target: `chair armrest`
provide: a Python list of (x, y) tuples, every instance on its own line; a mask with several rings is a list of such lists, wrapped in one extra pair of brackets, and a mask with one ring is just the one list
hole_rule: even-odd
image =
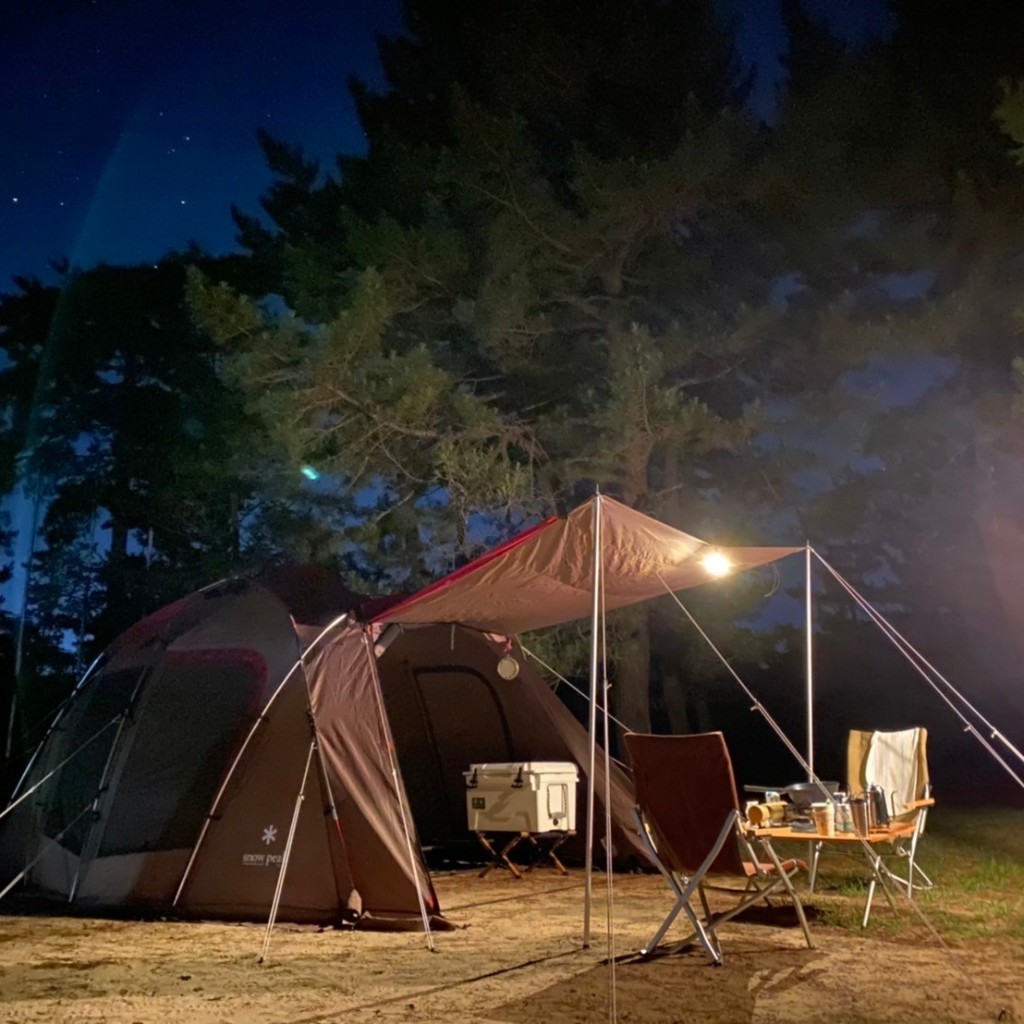
[(907, 811), (931, 807), (935, 805), (935, 798), (924, 798), (926, 799), (915, 800), (904, 805)]

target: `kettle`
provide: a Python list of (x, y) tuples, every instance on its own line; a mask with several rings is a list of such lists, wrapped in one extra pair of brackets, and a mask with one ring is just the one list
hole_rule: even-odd
[(880, 785), (870, 784), (866, 788), (865, 793), (868, 802), (871, 825), (875, 827), (884, 827), (889, 825), (890, 818), (884, 790)]

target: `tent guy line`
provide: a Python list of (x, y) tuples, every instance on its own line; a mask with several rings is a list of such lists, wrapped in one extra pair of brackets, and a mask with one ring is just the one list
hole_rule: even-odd
[(109, 728), (119, 722), (126, 712), (122, 711), (116, 714), (90, 737), (81, 744), (70, 754), (31, 787), (19, 796), (11, 801), (0, 813), (1, 820), (41, 787), (47, 781), (69, 763)]

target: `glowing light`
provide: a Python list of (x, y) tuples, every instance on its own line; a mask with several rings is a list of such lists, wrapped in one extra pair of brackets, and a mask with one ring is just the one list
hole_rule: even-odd
[(727, 575), (733, 568), (731, 561), (725, 554), (720, 551), (710, 551), (702, 560), (702, 564), (705, 570), (710, 576), (718, 578)]
[(319, 472), (315, 467), (307, 464), (307, 465), (302, 466), (301, 471), (304, 477), (311, 481), (315, 481), (319, 479), (321, 474)]

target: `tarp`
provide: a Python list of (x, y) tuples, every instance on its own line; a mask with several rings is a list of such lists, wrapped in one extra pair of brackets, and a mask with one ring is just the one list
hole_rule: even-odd
[(733, 573), (755, 568), (803, 550), (798, 547), (728, 547), (712, 544), (660, 522), (605, 496), (589, 500), (567, 516), (549, 519), (376, 616), (378, 621), (411, 623), (458, 622), (485, 631), (511, 635), (589, 617), (592, 609), (595, 522), (594, 503), (600, 501), (604, 608), (610, 610), (642, 602), (667, 593), (706, 584), (712, 579), (703, 561), (710, 552), (718, 552), (729, 560)]

